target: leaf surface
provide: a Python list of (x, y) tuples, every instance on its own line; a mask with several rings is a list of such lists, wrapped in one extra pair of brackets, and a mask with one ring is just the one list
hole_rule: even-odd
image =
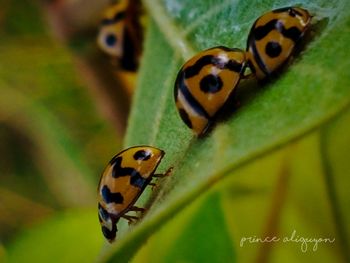
[[(164, 170), (171, 165), (175, 168), (172, 176), (161, 181), (160, 188), (152, 197), (153, 206), (142, 222), (124, 236), (103, 255), (102, 260), (110, 262), (121, 258), (128, 260), (154, 231), (202, 194), (237, 169), (270, 152), (324, 125), (348, 107), (350, 95), (350, 77), (348, 70), (350, 63), (350, 55), (347, 48), (350, 38), (350, 17), (347, 11), (350, 5), (347, 1), (330, 2), (321, 0), (310, 3), (306, 1), (267, 1), (263, 2), (226, 1), (218, 5), (217, 1), (170, 1), (145, 0), (144, 3), (150, 14), (151, 20), (148, 28), (138, 88), (133, 103), (125, 145), (149, 144), (164, 149), (167, 154), (158, 171)], [(241, 88), (240, 107), (236, 109), (224, 120), (220, 121), (206, 137), (197, 139), (182, 122), (176, 110), (173, 97), (174, 80), (181, 65), (196, 52), (215, 45), (222, 45), (244, 49), (249, 29), (257, 17), (269, 10), (294, 4), (302, 6), (315, 15), (315, 35), (284, 73), (273, 81), (262, 87), (251, 82)], [(141, 197), (141, 203), (146, 203), (150, 196), (149, 192)]]

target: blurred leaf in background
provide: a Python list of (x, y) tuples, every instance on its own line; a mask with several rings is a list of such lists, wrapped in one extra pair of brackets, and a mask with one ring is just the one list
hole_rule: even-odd
[(102, 241), (100, 232), (96, 230), (96, 213), (95, 209), (84, 210), (76, 209), (60, 213), (56, 213), (54, 217), (47, 220), (39, 225), (34, 226), (18, 235), (15, 242), (9, 247), (7, 258), (9, 262), (92, 262), (97, 257)]
[[(101, 83), (97, 81), (89, 85), (92, 72), (78, 66), (82, 64), (74, 50), (67, 47), (69, 38), (58, 40), (60, 36), (48, 17), (49, 7), (58, 11), (63, 1), (23, 1), (1, 0), (0, 23), (0, 193), (0, 261), (5, 257), (11, 262), (47, 262), (56, 253), (57, 262), (86, 261), (96, 257), (102, 241), (96, 213), (96, 185), (105, 161), (119, 150), (123, 133), (127, 112), (117, 112), (103, 105), (103, 91), (98, 92), (98, 87), (91, 89), (92, 84), (97, 86)], [(88, 33), (82, 33), (81, 38), (92, 47), (78, 55), (88, 57), (90, 50), (94, 50), (95, 39)], [(116, 126), (107, 120), (113, 115), (118, 117), (124, 116)], [(86, 242), (85, 250), (77, 251), (75, 246)], [(91, 20), (89, 26), (94, 25), (92, 31), (96, 30), (95, 20)], [(97, 17), (100, 10), (92, 8), (92, 12)]]

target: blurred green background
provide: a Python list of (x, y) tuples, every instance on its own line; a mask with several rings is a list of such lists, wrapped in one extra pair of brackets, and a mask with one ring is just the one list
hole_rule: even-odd
[[(108, 1), (93, 1), (83, 10), (81, 2), (58, 1), (0, 0), (0, 212), (0, 261), (7, 257), (11, 262), (20, 262), (37, 259), (37, 262), (45, 262), (46, 255), (39, 257), (43, 250), (46, 254), (57, 258), (57, 262), (85, 262), (97, 256), (103, 241), (98, 224), (96, 210), (96, 189), (100, 174), (106, 161), (120, 149), (128, 111), (128, 103), (117, 103), (110, 98), (116, 96), (127, 101), (118, 90), (118, 86), (108, 61), (96, 50), (95, 39), (100, 13)], [(76, 253), (76, 246), (83, 246), (83, 251)], [(84, 19), (75, 15), (80, 13)]]
[[(102, 236), (97, 218), (96, 191), (99, 176), (106, 162), (122, 147), (129, 111), (132, 91), (125, 87), (108, 60), (97, 48), (95, 41), (100, 14), (109, 1), (75, 0), (30, 1), (0, 0), (0, 262), (94, 262), (109, 249)], [(302, 135), (298, 135), (286, 144), (238, 168), (212, 187), (170, 220), (165, 222), (155, 231), (146, 225), (145, 229), (153, 233), (141, 249), (132, 245), (124, 253), (133, 256), (133, 262), (349, 262), (350, 209), (349, 186), (350, 163), (350, 110), (345, 108), (326, 123)], [(306, 253), (301, 251), (301, 242), (253, 243), (239, 246), (243, 237), (263, 237), (268, 236), (289, 237), (294, 231), (303, 238), (336, 238), (334, 243), (320, 243), (316, 250), (312, 251), (313, 244), (309, 244)], [(182, 7), (167, 0), (163, 5), (181, 16)], [(154, 24), (149, 39), (158, 42), (158, 30)], [(129, 141), (144, 139), (133, 135), (144, 130), (130, 130)], [(157, 139), (167, 145), (168, 133), (161, 132)], [(176, 178), (167, 187), (181, 188), (181, 182), (176, 182)], [(147, 238), (147, 234), (131, 237), (139, 242)], [(225, 126), (221, 126), (215, 136), (225, 135)], [(176, 146), (170, 144), (169, 150), (176, 157)], [(144, 77), (145, 89), (154, 83)], [(200, 5), (191, 6), (192, 1), (182, 1), (194, 9)], [(166, 47), (159, 51), (165, 53), (171, 48)], [(174, 127), (167, 125), (170, 135)], [(169, 107), (170, 116), (176, 110)], [(123, 257), (114, 262), (126, 262)], [(124, 222), (121, 229), (128, 228)], [(166, 165), (173, 161), (168, 159)], [(185, 130), (181, 122), (180, 128)]]

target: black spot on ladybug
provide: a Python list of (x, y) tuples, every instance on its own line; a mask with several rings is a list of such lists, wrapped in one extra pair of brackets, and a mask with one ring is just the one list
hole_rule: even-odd
[(302, 32), (296, 27), (292, 27), (290, 28), (282, 31), (283, 36), (292, 40), (295, 42), (296, 42), (301, 38), (302, 34)]
[(141, 189), (145, 187), (148, 183), (147, 179), (143, 178), (140, 174), (139, 174), (132, 176), (130, 179), (130, 184), (137, 187), (141, 188)]
[(124, 176), (130, 176), (130, 184), (132, 184), (134, 186), (141, 188), (145, 186), (147, 182), (146, 183), (146, 179), (141, 176), (139, 172), (134, 169), (130, 167), (124, 167), (126, 168), (121, 167), (122, 158), (120, 155), (119, 157), (115, 157), (114, 160), (112, 174), (113, 179), (114, 178), (116, 178)]
[(266, 44), (265, 51), (268, 56), (272, 58), (278, 57), (281, 53), (282, 52), (282, 48), (280, 44), (279, 43), (274, 41), (271, 41)]
[(117, 41), (117, 39), (115, 35), (113, 34), (108, 34), (105, 39), (105, 42), (107, 46), (111, 47), (115, 45)]
[(253, 30), (249, 35), (248, 39), (248, 43), (250, 43), (252, 36), (256, 40), (260, 40), (267, 36), (272, 30), (276, 30), (282, 34), (283, 36), (292, 40), (295, 42), (297, 42), (301, 36), (302, 33), (297, 27), (293, 27), (286, 29), (283, 23), (277, 19), (274, 19), (262, 26), (259, 26), (253, 29)]
[(111, 164), (113, 165), (112, 176), (114, 178), (116, 178), (124, 176), (129, 176), (131, 175), (136, 171), (132, 168), (127, 167), (123, 168), (121, 167), (122, 157), (120, 156), (118, 157), (114, 157), (114, 162)]
[(122, 204), (124, 200), (124, 199), (120, 192), (112, 193), (110, 190), (106, 185), (104, 185), (101, 191), (101, 194), (103, 198), (106, 203), (111, 203)]
[(183, 78), (190, 78), (196, 76), (197, 76), (204, 66), (212, 64), (216, 64), (218, 60), (213, 56), (211, 55), (206, 55), (201, 57), (192, 65), (187, 67), (180, 71), (181, 72), (183, 73)]
[(230, 60), (226, 63), (225, 68), (226, 68), (230, 70), (231, 71), (238, 72), (236, 73), (241, 73), (243, 69), (243, 65), (240, 63), (233, 60)]
[(200, 82), (200, 88), (203, 92), (208, 93), (214, 93), (218, 92), (222, 89), (223, 83), (220, 77), (216, 75), (210, 74), (202, 78)]
[(184, 109), (180, 108), (182, 109), (179, 109), (179, 113), (181, 118), (188, 127), (192, 129), (193, 125), (192, 127), (192, 123), (187, 113)]
[(253, 29), (251, 30), (253, 30), (250, 34), (249, 36), (254, 36), (255, 40), (260, 40), (267, 36), (268, 33), (272, 31), (272, 30), (276, 28), (276, 23), (279, 21), (276, 19), (272, 19), (274, 20), (271, 20), (267, 23), (264, 25), (256, 27)]
[[(199, 73), (203, 68), (204, 67), (208, 65), (212, 65), (217, 67), (221, 69), (228, 69), (232, 71), (239, 72), (237, 73), (241, 72), (242, 66), (241, 64), (233, 60), (229, 60), (228, 62), (224, 61), (219, 57), (211, 55), (205, 55), (200, 58), (192, 65), (187, 67), (188, 68), (183, 69), (184, 78), (190, 78), (195, 76), (199, 74)], [(218, 48), (226, 52), (231, 51), (240, 51), (237, 49), (229, 49), (224, 47), (220, 47)]]
[(151, 155), (151, 152), (143, 150), (140, 150), (136, 152), (133, 157), (134, 157), (135, 160), (142, 160), (144, 161), (150, 159)]

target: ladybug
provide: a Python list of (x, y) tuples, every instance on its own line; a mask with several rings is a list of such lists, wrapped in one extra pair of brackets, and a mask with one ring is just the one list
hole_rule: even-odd
[(140, 7), (139, 0), (137, 1), (121, 0), (107, 8), (101, 21), (97, 39), (97, 43), (101, 50), (111, 57), (116, 59), (122, 69), (133, 72), (137, 70), (142, 49), (141, 45), (143, 37), (142, 27), (140, 23)]
[(176, 106), (180, 116), (184, 123), (198, 135), (203, 134), (208, 128), (214, 119), (216, 114), (223, 106), (233, 93), (241, 78), (246, 66), (246, 56), (244, 51), (236, 48), (229, 48), (222, 46), (218, 46), (203, 51), (199, 53), (186, 62), (180, 70), (175, 81), (174, 94)]
[(297, 7), (286, 7), (273, 10), (264, 14), (255, 21), (250, 31), (247, 42), (247, 54), (248, 64), (252, 72), (258, 80), (262, 80), (271, 76), (286, 63), (293, 53), (297, 45), (303, 37), (305, 33), (309, 28), (312, 16), (310, 14), (307, 10)]
[(163, 175), (155, 174), (155, 170), (166, 152), (151, 146), (136, 146), (127, 149), (114, 156), (105, 169), (101, 176), (98, 188), (98, 215), (103, 234), (109, 242), (113, 242), (116, 237), (117, 227), (116, 225), (120, 218), (124, 218), (130, 223), (140, 218), (136, 216), (126, 215), (129, 211), (137, 211), (144, 212), (144, 208), (137, 208), (134, 204), (147, 186), (152, 185), (151, 181), (153, 177), (161, 177), (166, 175), (170, 172), (171, 168)]

